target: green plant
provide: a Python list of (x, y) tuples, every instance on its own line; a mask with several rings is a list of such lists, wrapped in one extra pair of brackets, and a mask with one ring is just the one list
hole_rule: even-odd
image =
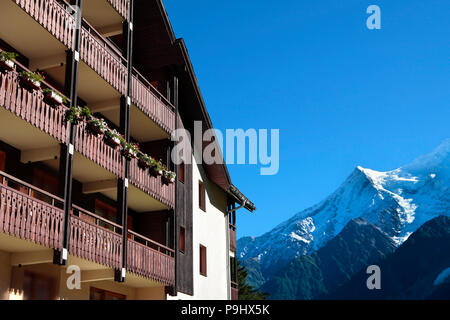
[(107, 124), (104, 119), (93, 118), (93, 117), (86, 122), (90, 125), (94, 126), (104, 131), (105, 133), (108, 128)]
[(103, 138), (106, 144), (115, 149), (118, 146), (122, 144), (123, 146), (124, 141), (123, 137), (114, 129), (106, 129), (105, 133), (104, 131), (104, 136)]
[(160, 161), (156, 162), (156, 169), (159, 171), (163, 172), (166, 168), (165, 166), (162, 162), (162, 160), (158, 160)]
[(176, 174), (173, 172), (168, 170), (164, 170), (163, 172), (163, 176), (167, 181), (171, 183), (175, 182)]
[(67, 98), (63, 96), (54, 90), (49, 88), (45, 88), (43, 91), (44, 93), (53, 94), (60, 98), (61, 99), (63, 103), (67, 103), (68, 102)]
[(139, 156), (139, 160), (140, 160), (148, 164), (149, 165), (150, 165), (151, 157), (144, 153), (141, 153)]
[(83, 117), (88, 120), (91, 119), (92, 116), (91, 115), (90, 109), (86, 106), (82, 107), (81, 108), (80, 113), (82, 117)]
[(150, 157), (150, 159), (149, 164), (151, 168), (156, 168), (158, 164), (158, 163), (154, 158)]
[(2, 51), (0, 53), (0, 60), (3, 61), (15, 61), (15, 60), (18, 56), (18, 54), (14, 52), (10, 52)]
[(136, 158), (139, 152), (139, 145), (136, 143), (125, 143), (124, 145), (123, 143), (122, 152), (123, 156), (129, 160), (133, 159), (131, 158)]
[(139, 156), (139, 165), (142, 169), (146, 169), (146, 168), (150, 167), (151, 160), (152, 158), (146, 154), (144, 153), (140, 153)]
[(122, 136), (117, 132), (118, 131), (114, 129), (110, 129), (105, 131), (105, 136), (106, 136), (112, 139), (118, 139), (118, 140), (121, 144), (124, 140)]
[(44, 81), (45, 80), (45, 76), (44, 76), (38, 72), (33, 73), (35, 72), (21, 71), (20, 74), (21, 76), (30, 80), (34, 82), (39, 82), (39, 83)]
[(156, 160), (152, 158), (150, 162), (150, 174), (154, 176), (163, 175), (163, 173), (165, 169), (165, 167), (161, 160), (157, 161)]
[(78, 123), (82, 118), (81, 112), (82, 108), (78, 106), (73, 106), (67, 110), (65, 116), (66, 121), (70, 122), (73, 124), (78, 124)]

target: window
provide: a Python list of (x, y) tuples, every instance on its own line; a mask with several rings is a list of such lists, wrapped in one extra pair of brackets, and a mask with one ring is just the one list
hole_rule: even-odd
[(205, 188), (204, 184), (200, 181), (199, 182), (199, 208), (203, 210), (204, 211), (206, 211), (206, 206), (205, 199), (206, 195), (205, 192)]
[(179, 177), (178, 175), (179, 180), (181, 183), (185, 183), (185, 165), (183, 161), (179, 166)]
[(126, 300), (126, 296), (124, 295), (108, 291), (92, 287), (90, 289), (90, 300)]
[(180, 227), (179, 244), (179, 248), (180, 252), (184, 253), (185, 251), (185, 229), (184, 227)]
[(230, 268), (231, 282), (235, 282), (236, 283), (238, 282), (237, 277), (237, 261), (236, 257), (230, 257)]
[(201, 245), (200, 246), (200, 273), (201, 275), (206, 277), (207, 275), (207, 248)]

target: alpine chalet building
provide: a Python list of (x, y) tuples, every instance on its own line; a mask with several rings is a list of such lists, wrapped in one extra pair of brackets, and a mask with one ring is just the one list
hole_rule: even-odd
[(184, 128), (194, 135), (194, 121), (201, 121), (203, 130), (211, 129), (212, 125), (198, 86), (186, 47), (182, 39), (176, 39), (161, 0), (1, 0), (0, 8), (0, 299), (91, 299), (95, 300), (200, 299), (236, 299), (236, 211), (242, 207), (252, 212), (256, 208), (232, 183), (225, 164), (197, 164), (192, 153), (184, 164), (174, 165), (170, 155), (175, 143), (170, 139), (174, 130)]

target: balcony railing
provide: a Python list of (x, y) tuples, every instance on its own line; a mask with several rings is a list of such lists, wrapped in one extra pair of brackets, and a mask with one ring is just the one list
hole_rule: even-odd
[(161, 282), (169, 286), (174, 284), (175, 267), (174, 250), (157, 243), (149, 239), (131, 231), (129, 231), (130, 240), (128, 240), (128, 247), (127, 266), (128, 270), (140, 276), (149, 278), (155, 281)]
[[(37, 188), (4, 172), (0, 171), (0, 232), (50, 248), (62, 250), (62, 240), (64, 213), (62, 209), (64, 200)], [(73, 206), (73, 213), (70, 217), (69, 227), (70, 237), (70, 246), (69, 251), (72, 255), (113, 268), (120, 269), (122, 253), (122, 227), (77, 206)], [(173, 285), (175, 276), (174, 265), (174, 251), (158, 243), (129, 230), (128, 253), (128, 270), (140, 276), (169, 285)]]
[(233, 282), (231, 282), (231, 300), (239, 300), (239, 296), (238, 291), (239, 293), (238, 284), (234, 282)]
[(129, 18), (129, 9), (130, 1), (128, 0), (107, 0), (112, 6), (112, 7), (116, 9), (116, 10), (124, 19), (128, 20)]
[[(81, 208), (73, 205), (74, 215), (71, 216), (71, 221), (70, 252), (82, 258), (114, 268), (121, 269), (122, 235), (122, 228), (121, 226)], [(152, 240), (138, 234), (128, 229), (128, 243), (127, 270), (137, 275), (168, 285), (174, 285), (175, 270), (174, 251)]]
[[(80, 55), (82, 60), (118, 91), (122, 94), (126, 94), (126, 85), (127, 75), (126, 60), (115, 46), (101, 35), (83, 19), (81, 34), (81, 44)], [(64, 1), (50, 0), (14, 0), (19, 6), (65, 45), (72, 49), (74, 44), (75, 21), (68, 4)], [(165, 131), (171, 133), (175, 127), (175, 117), (173, 105), (148, 82), (144, 77), (134, 70), (132, 80), (131, 97), (134, 104)], [(128, 0), (108, 0), (113, 6), (128, 15)]]
[(19, 6), (59, 40), (69, 48), (73, 49), (74, 44), (75, 28), (76, 24), (73, 16), (68, 9), (68, 4), (52, 0), (48, 1), (38, 0), (14, 0)]
[(62, 243), (63, 221), (64, 214), (62, 209), (63, 200), (31, 185), (15, 178), (4, 172), (0, 171), (0, 232), (47, 247), (57, 249), (62, 249)]
[(148, 194), (157, 200), (172, 208), (174, 207), (175, 199), (175, 185), (173, 184), (165, 185), (162, 181), (162, 177), (154, 177), (146, 170), (141, 169), (138, 164), (138, 159), (133, 159), (130, 164), (129, 173), (130, 182), (134, 185)]
[[(12, 71), (5, 74), (0, 72), (0, 105), (22, 119), (63, 143), (67, 144), (69, 135), (68, 123), (64, 120), (67, 107), (63, 106), (55, 107), (50, 106), (44, 102), (44, 96), (42, 91), (36, 91), (31, 92), (23, 88), (20, 82), (20, 76), (17, 71)], [(112, 148), (104, 143), (102, 136), (95, 136), (89, 133), (86, 127), (87, 125), (85, 121), (81, 121), (75, 128), (75, 139), (74, 144), (75, 150), (97, 164), (119, 177), (124, 178), (124, 159), (119, 150)], [(148, 172), (141, 169), (137, 164), (137, 160), (133, 160), (130, 167), (130, 181), (137, 187), (159, 201), (170, 207), (174, 208), (175, 189), (174, 185), (164, 185), (159, 176), (158, 178), (151, 176)], [(18, 64), (18, 67), (24, 70), (28, 70)], [(46, 86), (51, 87), (48, 83), (42, 83)]]
[(230, 224), (230, 250), (236, 252), (237, 252), (237, 243), (236, 230), (236, 226)]
[[(39, 91), (30, 92), (22, 87), (19, 80), (19, 74), (15, 71), (7, 73), (0, 73), (0, 106), (4, 107), (9, 111), (63, 143), (67, 143), (69, 134), (68, 126), (64, 119), (64, 115), (65, 111), (61, 108), (54, 108), (45, 103), (43, 93)], [(16, 63), (22, 70), (29, 71), (25, 68)], [(46, 86), (51, 87), (48, 83), (44, 83)]]
[(86, 122), (83, 121), (75, 126), (75, 141), (74, 145), (76, 150), (87, 158), (93, 161), (122, 179), (123, 178), (125, 169), (124, 165), (125, 159), (122, 157), (121, 152), (105, 144), (101, 136), (96, 136), (88, 132)]
[(175, 129), (175, 117), (174, 108), (168, 100), (161, 94), (134, 68), (133, 72), (131, 93), (132, 101), (138, 108), (167, 132), (170, 133)]
[(117, 269), (121, 269), (122, 245), (122, 238), (120, 234), (115, 231), (122, 231), (120, 226), (87, 211), (77, 206), (73, 206), (73, 214), (70, 220), (70, 253), (84, 259)]
[(83, 21), (83, 25), (81, 31), (81, 46), (80, 50), (81, 58), (95, 71), (109, 83), (118, 91), (122, 94), (126, 94), (127, 69), (124, 63), (126, 60), (116, 48), (85, 21)]

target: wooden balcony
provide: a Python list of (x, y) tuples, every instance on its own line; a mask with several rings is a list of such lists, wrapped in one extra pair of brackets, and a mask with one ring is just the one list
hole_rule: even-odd
[[(81, 32), (81, 42), (80, 57), (89, 67), (97, 73), (110, 85), (121, 94), (126, 94), (126, 83), (127, 75), (126, 60), (118, 49), (95, 30), (87, 21), (83, 20)], [(20, 7), (67, 47), (73, 50), (74, 42), (74, 30), (75, 22), (68, 5), (65, 1), (49, 0), (45, 1), (37, 0), (13, 0)], [(132, 80), (131, 96), (133, 104), (163, 129), (166, 133), (171, 134), (175, 127), (175, 115), (173, 105), (148, 82), (138, 71), (134, 69)], [(128, 13), (128, 0), (108, 0), (115, 8), (119, 8), (124, 14)]]
[[(63, 200), (5, 173), (0, 170), (0, 232), (5, 233), (11, 236), (53, 249), (62, 250), (62, 238), (64, 214), (62, 208)], [(94, 214), (73, 205), (73, 213), (70, 218), (70, 227), (69, 254), (96, 263), (120, 270), (121, 266), (122, 242), (122, 227)], [(174, 285), (175, 273), (174, 251), (173, 250), (129, 230), (128, 253), (128, 263), (127, 270), (139, 276), (168, 285)]]
[(75, 126), (75, 140), (74, 146), (75, 150), (90, 160), (96, 163), (105, 169), (109, 171), (118, 177), (123, 178), (125, 170), (125, 160), (122, 156), (120, 151), (112, 148), (106, 144), (101, 136), (95, 136), (89, 133), (87, 129), (87, 123), (84, 121)]
[(231, 300), (235, 301), (238, 300), (239, 300), (239, 296), (238, 292), (239, 294), (238, 284), (234, 282), (231, 282)]
[[(24, 89), (20, 84), (18, 72), (14, 71), (6, 73), (0, 73), (0, 105), (20, 118), (48, 134), (62, 143), (68, 143), (69, 131), (67, 123), (64, 121), (65, 111), (63, 108), (54, 108), (45, 103), (43, 93), (39, 91), (30, 92)], [(21, 67), (21, 69), (28, 71), (25, 67)]]
[(132, 102), (143, 112), (169, 134), (175, 129), (175, 117), (174, 108), (166, 98), (161, 94), (135, 69), (133, 72), (131, 94)]
[[(62, 105), (56, 108), (50, 106), (44, 102), (44, 94), (40, 91), (30, 92), (22, 87), (19, 79), (20, 77), (17, 71), (12, 71), (5, 74), (0, 73), (0, 105), (20, 118), (51, 136), (60, 142), (68, 145), (68, 140), (69, 132), (67, 123), (64, 119), (67, 108)], [(104, 143), (102, 136), (96, 136), (89, 134), (86, 128), (86, 122), (80, 122), (75, 128), (75, 137), (74, 146), (76, 151), (82, 155), (118, 177), (124, 178), (124, 166), (125, 160), (118, 149), (114, 149)], [(154, 177), (150, 175), (148, 171), (142, 170), (137, 164), (137, 160), (132, 160), (130, 167), (130, 182), (145, 193), (168, 207), (173, 208), (175, 203), (175, 185), (164, 185), (160, 177)], [(27, 70), (27, 69), (17, 64), (20, 69)]]
[(108, 4), (109, 2), (113, 8), (126, 20), (130, 19), (129, 18), (129, 9), (130, 0), (107, 0)]
[(175, 282), (175, 252), (171, 249), (131, 231), (129, 231), (127, 265), (128, 270), (139, 276), (151, 279), (158, 282), (161, 282), (168, 286), (173, 286)]
[(230, 250), (234, 252), (237, 252), (237, 243), (236, 230), (236, 226), (230, 224)]
[(44, 191), (34, 187), (11, 176), (1, 171), (0, 172), (0, 232), (50, 248), (57, 249), (62, 249), (62, 237), (64, 213), (62, 209), (63, 200)]
[(160, 176), (156, 177), (152, 176), (148, 171), (143, 169), (139, 167), (137, 159), (133, 159), (130, 164), (129, 177), (131, 183), (143, 191), (157, 200), (163, 203), (169, 207), (174, 208), (175, 202), (175, 184), (164, 185)]
[[(88, 260), (108, 266), (112, 268), (121, 269), (122, 235), (122, 227), (119, 225), (96, 215), (77, 206), (73, 206), (74, 215), (71, 216), (70, 227), (71, 232), (70, 241), (70, 253)], [(127, 263), (127, 270), (139, 276), (168, 285), (173, 285), (175, 280), (175, 271), (174, 250), (166, 247), (152, 240), (138, 234), (128, 229), (128, 237), (127, 246), (128, 250)]]
[[(122, 245), (122, 237), (117, 231), (121, 232), (122, 227), (89, 212), (77, 206), (73, 206), (73, 214), (70, 220), (70, 238), (69, 242), (70, 246), (69, 251), (71, 254), (81, 258), (117, 269), (121, 269)], [(107, 227), (99, 226), (100, 222)]]

